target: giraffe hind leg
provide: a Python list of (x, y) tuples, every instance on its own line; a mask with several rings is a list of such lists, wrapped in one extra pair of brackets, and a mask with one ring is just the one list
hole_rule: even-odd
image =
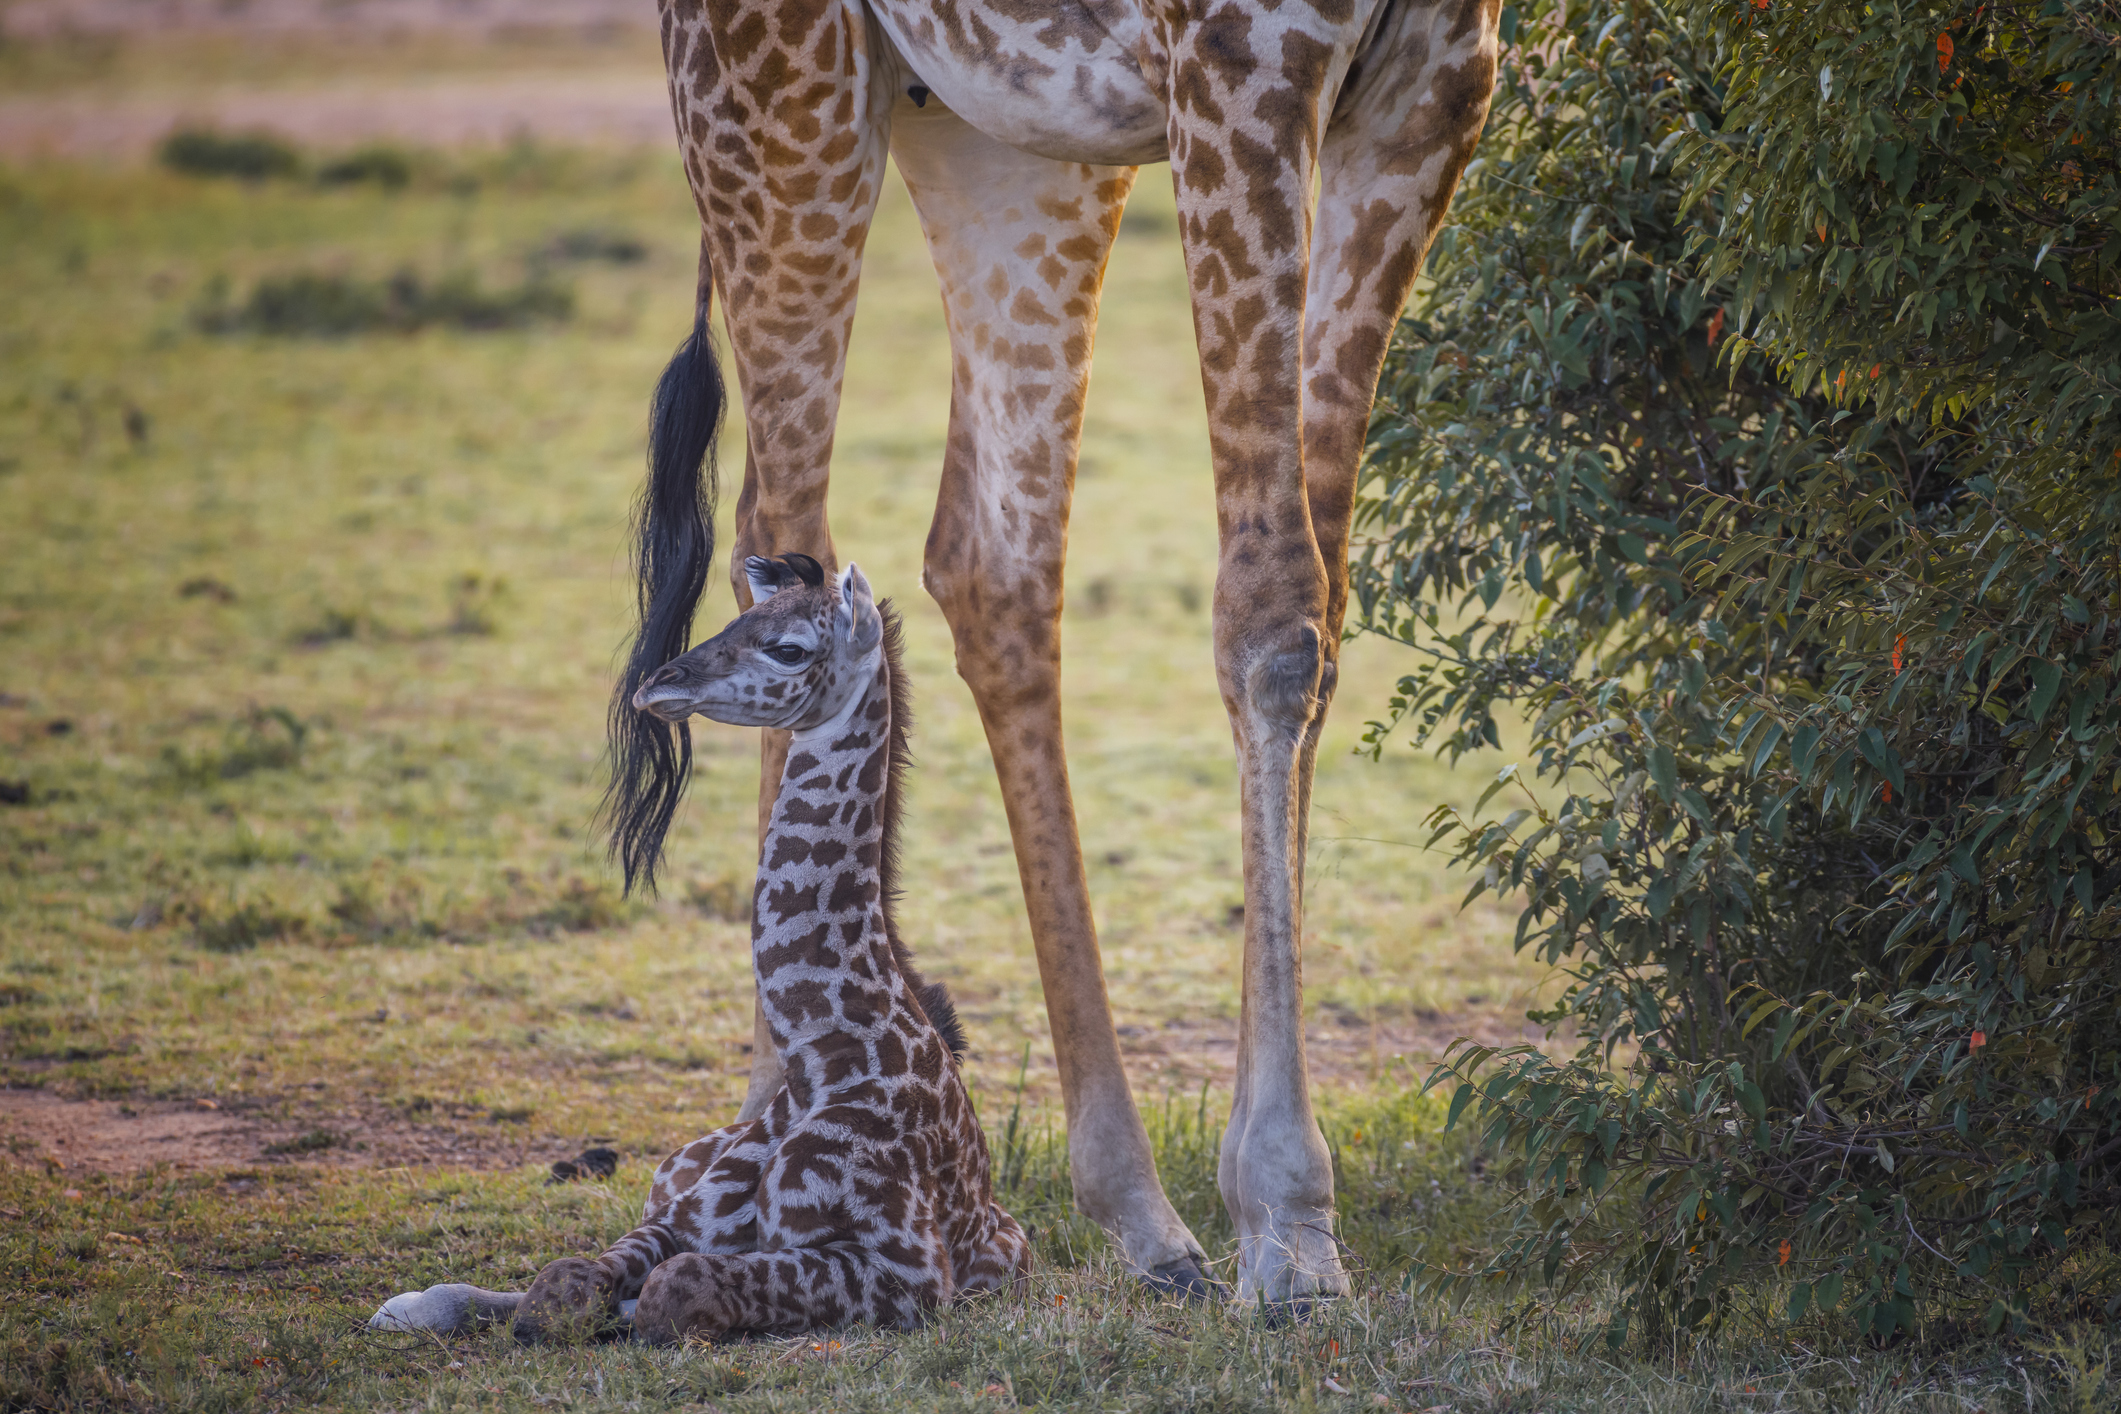
[(368, 1321), (369, 1329), (396, 1332), (428, 1332), (440, 1335), (471, 1334), (487, 1326), (513, 1318), (525, 1294), (496, 1292), (463, 1283), (444, 1283), (420, 1291), (403, 1293), (384, 1302)]
[(940, 1301), (940, 1273), (907, 1273), (871, 1247), (851, 1238), (817, 1246), (742, 1254), (682, 1254), (658, 1266), (642, 1289), (634, 1320), (635, 1337), (652, 1343), (673, 1344), (691, 1340), (711, 1341), (738, 1334), (789, 1334), (862, 1320), (879, 1326), (910, 1329)]

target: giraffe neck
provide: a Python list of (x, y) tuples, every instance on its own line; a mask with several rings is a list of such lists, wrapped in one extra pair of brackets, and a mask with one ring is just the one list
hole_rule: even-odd
[(798, 1106), (807, 1104), (815, 1087), (873, 1069), (897, 1015), (910, 1009), (910, 991), (895, 961), (886, 920), (882, 877), (892, 732), (891, 667), (881, 650), (859, 670), (867, 682), (832, 721), (794, 736), (763, 846), (753, 912), (753, 959), (762, 1006)]

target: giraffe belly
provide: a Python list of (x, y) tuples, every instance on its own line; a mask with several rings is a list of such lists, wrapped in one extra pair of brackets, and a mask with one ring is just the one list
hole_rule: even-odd
[(1168, 158), (1167, 112), (1160, 88), (1140, 67), (1142, 21), (1137, 6), (1124, 0), (1067, 0), (1027, 7), (971, 6), (956, 0), (869, 0), (870, 11), (895, 47), (909, 87), (918, 83), (980, 132), (1019, 149), (1052, 159), (1103, 165), (1137, 165)]

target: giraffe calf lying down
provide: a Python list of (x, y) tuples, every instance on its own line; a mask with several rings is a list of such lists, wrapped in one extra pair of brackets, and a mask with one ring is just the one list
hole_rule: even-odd
[(989, 1153), (958, 1069), (963, 1036), (943, 988), (922, 984), (892, 920), (908, 711), (897, 618), (852, 564), (832, 584), (814, 559), (793, 555), (745, 563), (755, 603), (722, 631), (647, 678), (633, 705), (674, 723), (696, 712), (726, 723), (791, 729), (794, 737), (765, 840), (754, 894), (752, 940), (759, 999), (787, 1079), (761, 1117), (722, 1128), (667, 1157), (655, 1173), (641, 1224), (596, 1259), (564, 1258), (546, 1267), (522, 1295), (451, 1283), (391, 1299), (371, 1318), (371, 1327), (459, 1332), (512, 1317), (517, 1337), (530, 1340), (609, 1332), (629, 1318), (638, 1337), (663, 1342), (736, 1333), (787, 1333), (853, 1321), (908, 1327), (934, 1306), (971, 1293), (1016, 1288), (1027, 1274), (1029, 1242), (1021, 1226), (992, 1200)]

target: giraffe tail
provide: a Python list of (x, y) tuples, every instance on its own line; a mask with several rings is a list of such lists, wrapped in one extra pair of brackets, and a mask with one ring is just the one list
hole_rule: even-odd
[(651, 404), (647, 481), (635, 511), (638, 626), (628, 659), (616, 685), (608, 717), (611, 776), (601, 810), (610, 831), (610, 852), (622, 867), (627, 893), (640, 884), (652, 894), (664, 839), (692, 767), (689, 727), (666, 723), (633, 707), (630, 700), (644, 678), (688, 649), (695, 610), (705, 587), (712, 559), (716, 475), (714, 447), (728, 399), (708, 326), (713, 275), (703, 232), (694, 325), (661, 376)]

